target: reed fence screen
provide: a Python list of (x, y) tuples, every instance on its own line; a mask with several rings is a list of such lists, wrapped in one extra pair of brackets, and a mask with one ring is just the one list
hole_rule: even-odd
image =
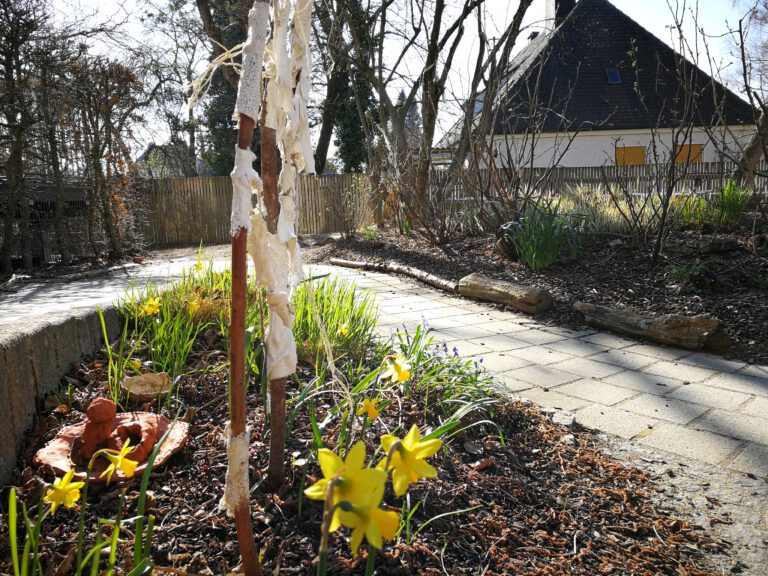
[[(149, 209), (145, 236), (149, 245), (154, 247), (222, 243), (230, 242), (230, 216), (232, 189), (230, 177), (217, 177), (175, 178), (153, 180), (150, 187), (147, 202)], [(344, 174), (342, 175), (300, 176), (298, 188), (299, 205), (298, 230), (300, 234), (312, 234), (345, 232), (350, 225), (348, 214), (348, 206), (350, 202), (358, 204), (368, 203), (370, 182), (365, 174)]]

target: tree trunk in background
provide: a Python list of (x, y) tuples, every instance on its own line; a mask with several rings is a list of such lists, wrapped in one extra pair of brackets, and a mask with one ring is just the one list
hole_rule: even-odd
[(339, 97), (343, 89), (346, 78), (344, 69), (337, 63), (334, 67), (328, 82), (326, 96), (323, 108), (321, 120), (321, 128), (315, 152), (315, 166), (317, 174), (322, 174), (325, 168), (327, 161), (327, 155), (339, 107)]
[(31, 211), (30, 204), (31, 200), (28, 195), (28, 190), (22, 185), (19, 196), (20, 220), (19, 224), (23, 266), (25, 270), (30, 271), (33, 269), (33, 253), (32, 232)]
[(738, 165), (733, 175), (734, 180), (738, 182), (744, 187), (753, 188), (755, 181), (755, 172), (760, 161), (763, 157), (768, 143), (768, 110), (764, 109), (761, 113), (757, 123), (757, 129), (750, 139), (748, 143), (744, 148), (738, 161)]
[(47, 75), (43, 74), (41, 80), (41, 106), (51, 166), (53, 172), (55, 192), (54, 213), (54, 227), (57, 243), (62, 264), (68, 265), (72, 259), (69, 244), (66, 237), (63, 219), (64, 201), (63, 179), (61, 171), (58, 142), (56, 135), (56, 127), (53, 121), (50, 108), (50, 89)]
[(194, 177), (198, 175), (197, 170), (196, 142), (195, 120), (194, 110), (190, 107), (188, 110), (188, 115), (187, 130), (188, 134), (189, 174), (190, 176)]
[(16, 126), (11, 143), (9, 156), (5, 166), (9, 192), (4, 221), (3, 242), (0, 252), (0, 270), (4, 274), (11, 274), (13, 270), (12, 261), (13, 248), (17, 236), (14, 229), (17, 207), (22, 190), (23, 183), (22, 168), (22, 152), (23, 146), (22, 137), (23, 131)]

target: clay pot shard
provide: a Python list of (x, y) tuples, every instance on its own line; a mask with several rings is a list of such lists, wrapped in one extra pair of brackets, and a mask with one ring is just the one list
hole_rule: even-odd
[(126, 378), (121, 383), (121, 388), (128, 398), (135, 401), (140, 402), (152, 401), (168, 394), (172, 388), (172, 384), (169, 377), (164, 371), (160, 373), (148, 373)]

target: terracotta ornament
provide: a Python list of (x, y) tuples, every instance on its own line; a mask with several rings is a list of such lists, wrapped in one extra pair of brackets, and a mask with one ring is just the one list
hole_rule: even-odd
[[(62, 475), (74, 468), (75, 472), (74, 479), (85, 480), (89, 460), (96, 451), (105, 448), (120, 450), (129, 437), (134, 448), (126, 456), (140, 463), (133, 474), (140, 477), (146, 467), (146, 460), (156, 444), (170, 427), (169, 433), (158, 453), (153, 467), (159, 467), (166, 463), (171, 455), (180, 451), (184, 446), (188, 437), (188, 423), (178, 421), (171, 423), (166, 417), (148, 412), (116, 413), (114, 402), (105, 398), (96, 398), (88, 407), (85, 420), (78, 424), (62, 428), (54, 439), (37, 452), (33, 463), (38, 466), (50, 466), (57, 474)], [(103, 483), (107, 479), (99, 476), (109, 464), (106, 458), (97, 458), (90, 476), (90, 482)], [(113, 482), (125, 479), (120, 471), (112, 476)]]

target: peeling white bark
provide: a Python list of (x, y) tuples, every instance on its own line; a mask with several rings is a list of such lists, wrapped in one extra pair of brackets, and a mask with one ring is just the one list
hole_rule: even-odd
[[(265, 336), (267, 356), (268, 376), (270, 380), (289, 376), (295, 372), (297, 359), (294, 337), (291, 330), (296, 315), (290, 303), (293, 290), (303, 278), (300, 250), (295, 228), (297, 200), (296, 195), (296, 180), (299, 172), (314, 173), (314, 165), (306, 105), (311, 87), (309, 39), (312, 2), (307, 0), (275, 0), (273, 14), (273, 34), (265, 53), (265, 77), (267, 81), (267, 126), (274, 128), (283, 163), (278, 180), (280, 211), (276, 235), (267, 231), (264, 208), (260, 205), (251, 215), (252, 231), (248, 239), (248, 250), (255, 264), (257, 284), (267, 289), (267, 300), (270, 310), (270, 325)], [(293, 19), (288, 22), (293, 5)]]
[(241, 228), (250, 233), (251, 227), (250, 215), (253, 209), (251, 197), (254, 191), (260, 192), (262, 186), (260, 177), (252, 167), (256, 157), (250, 150), (244, 150), (236, 146), (234, 168), (230, 175), (233, 185), (233, 192), (231, 212), (231, 234), (234, 238)]
[(225, 510), (229, 517), (234, 517), (237, 504), (248, 500), (249, 476), (249, 468), (248, 464), (249, 454), (248, 449), (249, 429), (234, 438), (231, 434), (230, 422), (227, 422), (224, 434), (227, 445), (228, 465), (226, 476), (224, 493), (218, 504), (219, 510)]
[(243, 47), (243, 60), (236, 104), (233, 118), (237, 120), (240, 113), (244, 114), (255, 120), (259, 119), (261, 107), (261, 80), (265, 46), (268, 30), (264, 23), (269, 22), (269, 4), (264, 2), (256, 2), (249, 12), (248, 21), (249, 27), (247, 40)]

